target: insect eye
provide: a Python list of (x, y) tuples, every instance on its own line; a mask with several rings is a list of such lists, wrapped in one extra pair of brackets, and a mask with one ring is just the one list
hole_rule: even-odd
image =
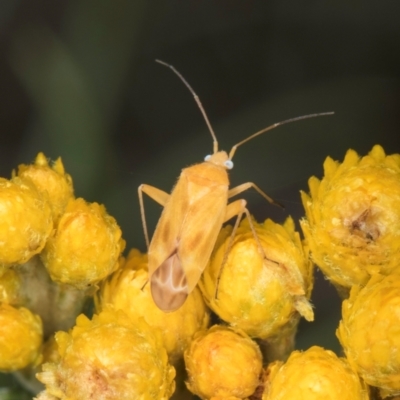
[(232, 169), (234, 165), (232, 161), (230, 160), (226, 160), (224, 164), (227, 169)]
[(204, 161), (209, 161), (211, 159), (211, 155), (207, 155), (204, 159)]

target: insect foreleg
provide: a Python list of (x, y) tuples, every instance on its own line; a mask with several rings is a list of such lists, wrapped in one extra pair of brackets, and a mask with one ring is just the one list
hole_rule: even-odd
[(143, 198), (143, 193), (145, 193), (152, 199), (164, 207), (168, 200), (170, 196), (169, 194), (155, 187), (145, 184), (143, 184), (138, 187), (138, 192), (140, 208), (141, 217), (143, 229), (147, 247), (149, 250), (149, 238), (146, 220), (145, 216), (145, 212)]
[(253, 188), (270, 203), (281, 207), (283, 208), (283, 205), (273, 199), (269, 196), (256, 185), (255, 184), (251, 182), (247, 182), (237, 186), (229, 190), (228, 194), (228, 198), (230, 198), (247, 190), (251, 188)]

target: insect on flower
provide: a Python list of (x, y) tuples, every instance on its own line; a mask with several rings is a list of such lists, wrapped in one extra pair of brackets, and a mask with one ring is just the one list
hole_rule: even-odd
[[(145, 238), (148, 249), (148, 263), (151, 292), (155, 304), (163, 311), (170, 312), (179, 309), (197, 284), (207, 264), (223, 223), (236, 216), (236, 220), (231, 238), (231, 244), (237, 228), (244, 213), (250, 218), (245, 199), (239, 199), (228, 204), (228, 200), (252, 187), (270, 203), (278, 204), (251, 181), (229, 189), (229, 180), (227, 171), (233, 168), (232, 159), (236, 151), (237, 147), (261, 134), (287, 123), (318, 116), (334, 114), (331, 112), (306, 115), (276, 123), (255, 133), (233, 146), (229, 153), (218, 150), (218, 141), (198, 96), (179, 72), (173, 66), (159, 60), (155, 61), (170, 68), (183, 82), (191, 92), (201, 111), (213, 139), (213, 154), (205, 156), (204, 162), (183, 169), (171, 195), (155, 187), (145, 184), (140, 185), (138, 189), (141, 214)], [(150, 244), (144, 210), (143, 192), (164, 207)], [(254, 227), (252, 226), (254, 236), (258, 242)], [(260, 252), (264, 253), (260, 244)]]

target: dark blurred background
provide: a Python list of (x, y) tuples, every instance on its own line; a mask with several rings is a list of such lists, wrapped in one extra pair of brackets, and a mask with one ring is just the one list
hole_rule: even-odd
[[(0, 5), (0, 173), (7, 178), (19, 163), (30, 163), (40, 150), (53, 160), (60, 156), (73, 179), (77, 196), (103, 203), (122, 227), (128, 246), (145, 250), (137, 197), (137, 186), (147, 183), (169, 192), (182, 167), (201, 161), (212, 151), (212, 140), (196, 104), (188, 90), (170, 70), (153, 62), (158, 58), (173, 64), (188, 80), (200, 97), (218, 136), (220, 148), (228, 150), (241, 139), (275, 122), (309, 113), (335, 111), (334, 116), (311, 119), (280, 127), (240, 147), (235, 156), (235, 167), (231, 174), (232, 185), (252, 181), (285, 206), (285, 211), (267, 204), (254, 190), (242, 195), (248, 200), (250, 211), (260, 220), (269, 217), (281, 223), (289, 214), (298, 220), (303, 214), (298, 190), (307, 190), (307, 180), (312, 174), (321, 177), (323, 160), (329, 155), (340, 161), (349, 147), (364, 155), (378, 142), (388, 153), (399, 152), (400, 58), (400, 3), (396, 1), (349, 0), (311, 1), (223, 0), (206, 1), (194, 0), (56, 0), (1, 0)], [(340, 351), (334, 332), (340, 316), (338, 296), (319, 273), (314, 298), (316, 318), (315, 323), (302, 323), (298, 341), (299, 349), (316, 344)], [(146, 201), (150, 231), (154, 228), (161, 209), (150, 200)]]

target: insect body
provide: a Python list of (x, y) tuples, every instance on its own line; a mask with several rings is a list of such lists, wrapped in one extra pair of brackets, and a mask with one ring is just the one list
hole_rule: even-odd
[[(237, 215), (237, 219), (232, 234), (232, 240), (243, 213), (250, 217), (245, 200), (240, 199), (228, 204), (230, 198), (252, 187), (271, 203), (275, 202), (253, 183), (249, 182), (230, 189), (227, 171), (233, 167), (232, 158), (238, 146), (259, 135), (280, 125), (298, 120), (331, 113), (314, 114), (291, 119), (275, 124), (252, 135), (234, 146), (229, 154), (224, 151), (218, 151), (218, 142), (198, 97), (189, 85), (175, 68), (163, 62), (157, 61), (172, 69), (182, 80), (192, 93), (202, 112), (214, 141), (214, 153), (205, 158), (204, 162), (183, 169), (171, 194), (146, 184), (140, 185), (138, 189), (142, 221), (148, 249), (148, 258), (149, 278), (152, 296), (156, 305), (165, 312), (173, 311), (181, 307), (190, 293), (195, 288), (208, 261), (223, 223)], [(164, 207), (150, 244), (147, 229), (144, 210), (143, 192)], [(254, 236), (258, 240), (254, 228), (252, 228)]]

